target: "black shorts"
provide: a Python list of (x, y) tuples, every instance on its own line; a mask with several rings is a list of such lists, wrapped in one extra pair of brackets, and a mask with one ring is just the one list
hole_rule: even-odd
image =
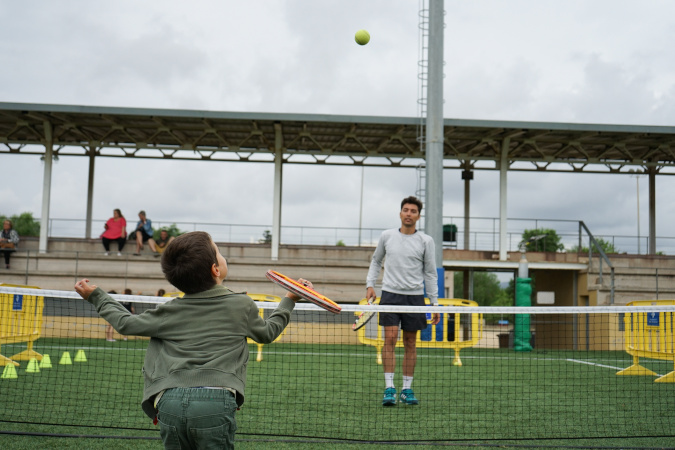
[[(417, 331), (425, 329), (427, 325), (426, 313), (409, 313), (379, 312), (379, 326), (401, 326), (402, 331)], [(383, 290), (379, 305), (423, 306), (425, 306), (424, 295), (406, 295), (391, 293)]]
[(152, 236), (147, 234), (147, 232), (143, 229), (139, 229), (139, 230), (142, 236), (142, 242), (144, 243), (148, 241)]

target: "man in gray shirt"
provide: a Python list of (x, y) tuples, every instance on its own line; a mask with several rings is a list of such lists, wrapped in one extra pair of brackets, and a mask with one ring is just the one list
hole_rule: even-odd
[[(372, 259), (367, 277), (367, 300), (374, 299), (376, 295), (374, 287), (386, 255), (386, 263), (383, 278), (380, 305), (393, 305), (424, 306), (424, 287), (433, 306), (438, 304), (438, 278), (435, 261), (435, 248), (433, 238), (415, 229), (421, 214), (422, 202), (413, 195), (402, 200), (400, 214), (401, 228), (387, 230), (382, 233)], [(392, 313), (379, 313), (379, 325), (384, 328), (384, 346), (382, 351), (383, 365), (386, 387), (383, 400), (383, 406), (395, 406), (397, 401), (394, 384), (395, 364), (395, 347), (401, 325), (404, 347), (403, 372), (403, 386), (400, 396), (400, 401), (408, 405), (416, 405), (420, 403), (412, 391), (412, 384), (416, 362), (416, 343), (418, 331), (427, 328), (426, 314)], [(436, 313), (432, 317), (432, 324), (438, 324), (441, 315)]]

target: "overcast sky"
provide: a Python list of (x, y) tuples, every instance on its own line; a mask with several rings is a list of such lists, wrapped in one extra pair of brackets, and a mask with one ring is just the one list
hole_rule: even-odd
[[(0, 34), (0, 101), (12, 102), (253, 112), (404, 116), (417, 116), (419, 2), (414, 0), (176, 1), (0, 1), (3, 24)], [(675, 2), (650, 0), (572, 1), (512, 0), (445, 1), (444, 114), (445, 118), (652, 125), (675, 124)], [(93, 218), (105, 221), (117, 207), (133, 220), (141, 208), (154, 220), (246, 224), (272, 224), (272, 164), (182, 162), (97, 158)], [(510, 172), (508, 180), (508, 217), (584, 220), (594, 234), (637, 236), (636, 179), (628, 176)], [(284, 169), (283, 225), (358, 227), (359, 223), (361, 168), (286, 165)], [(417, 173), (412, 169), (365, 168), (362, 226), (379, 229), (398, 225), (399, 199), (416, 191)], [(26, 211), (41, 215), (43, 165), (38, 157), (1, 154), (3, 176), (0, 188), (0, 214), (11, 215)], [(54, 165), (51, 217), (85, 219), (86, 213), (87, 158), (63, 157)], [(471, 216), (499, 217), (498, 172), (478, 170), (472, 183)], [(669, 194), (675, 187), (673, 176), (657, 176), (657, 236), (674, 236), (675, 206)], [(444, 175), (444, 216), (463, 216), (463, 185), (459, 171), (449, 170)], [(647, 177), (640, 179), (641, 235), (648, 235)], [(372, 34), (367, 46), (356, 45), (353, 34), (362, 27)]]

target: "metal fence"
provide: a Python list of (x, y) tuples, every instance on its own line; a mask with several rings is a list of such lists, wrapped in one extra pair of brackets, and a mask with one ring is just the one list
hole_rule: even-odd
[[(307, 226), (290, 226), (281, 226), (281, 240), (282, 244), (318, 245), (374, 246), (384, 228), (331, 227)], [(266, 234), (271, 232), (272, 226), (267, 224), (232, 224), (156, 220), (152, 223), (156, 229), (173, 225), (184, 232), (197, 230), (209, 232), (217, 242), (256, 243), (265, 242)], [(469, 250), (490, 251), (499, 251), (499, 218), (481, 217), (470, 217), (469, 247), (464, 247), (464, 218), (460, 216), (444, 216), (443, 224), (452, 224), (457, 227), (456, 240), (444, 243), (446, 246)], [(525, 230), (546, 228), (555, 230), (566, 250), (569, 251), (577, 246), (580, 240), (579, 221), (574, 220), (512, 218), (507, 220), (507, 251), (517, 251)], [(592, 229), (595, 239), (601, 239), (611, 244), (619, 253), (636, 254), (646, 254), (649, 244), (648, 236), (612, 235), (599, 233)], [(84, 237), (86, 233), (86, 221), (82, 219), (50, 218), (48, 234), (51, 237)], [(675, 254), (675, 237), (656, 237), (656, 250), (662, 254)], [(93, 220), (92, 230), (102, 230), (106, 220)], [(533, 251), (537, 250), (536, 246), (544, 244), (544, 242), (533, 243)]]

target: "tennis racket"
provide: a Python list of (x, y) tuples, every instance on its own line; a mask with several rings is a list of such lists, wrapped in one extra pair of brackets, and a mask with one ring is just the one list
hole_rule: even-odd
[(336, 303), (312, 289), (278, 272), (269, 269), (266, 273), (266, 277), (271, 281), (277, 284), (287, 290), (323, 308), (332, 313), (337, 314), (341, 312), (341, 307)]
[[(376, 315), (376, 311), (367, 311), (361, 313), (357, 318), (352, 326), (352, 331), (356, 331), (364, 326)], [(373, 305), (374, 299), (372, 298), (368, 300), (367, 306)]]

